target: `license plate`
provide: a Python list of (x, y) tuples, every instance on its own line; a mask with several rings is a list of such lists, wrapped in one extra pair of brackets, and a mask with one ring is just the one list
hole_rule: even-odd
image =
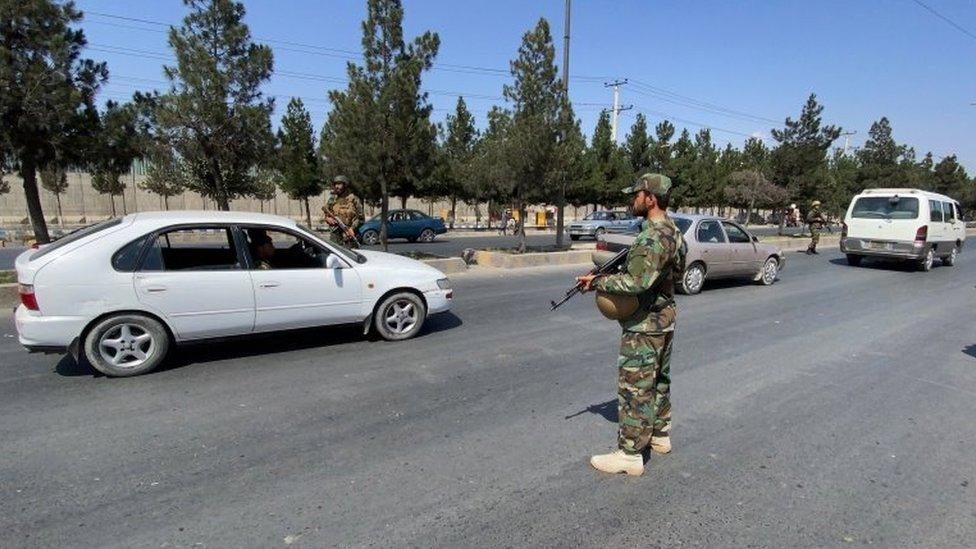
[(888, 250), (892, 247), (890, 243), (882, 242), (876, 242), (872, 241), (868, 243), (868, 248), (876, 250)]

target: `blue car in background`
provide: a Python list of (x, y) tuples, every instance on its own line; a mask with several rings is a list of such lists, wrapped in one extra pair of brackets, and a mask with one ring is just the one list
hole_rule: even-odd
[[(415, 210), (399, 209), (389, 211), (388, 239), (401, 238), (412, 242), (432, 242), (436, 235), (446, 233), (447, 229), (443, 220), (439, 218), (434, 218)], [(361, 225), (358, 229), (358, 236), (365, 245), (374, 245), (380, 242), (380, 232), (381, 222), (380, 215), (376, 215)]]

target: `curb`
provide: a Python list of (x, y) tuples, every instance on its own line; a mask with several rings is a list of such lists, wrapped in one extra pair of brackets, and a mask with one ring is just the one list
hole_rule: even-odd
[(506, 269), (512, 269), (529, 267), (578, 264), (591, 262), (592, 250), (572, 250), (565, 252), (531, 253), (521, 254), (511, 254), (495, 252), (481, 251), (476, 252), (475, 259), (478, 265), (482, 266)]
[(432, 259), (422, 260), (422, 262), (439, 270), (448, 275), (466, 271), (467, 269), (467, 264), (460, 258), (447, 258), (443, 259)]

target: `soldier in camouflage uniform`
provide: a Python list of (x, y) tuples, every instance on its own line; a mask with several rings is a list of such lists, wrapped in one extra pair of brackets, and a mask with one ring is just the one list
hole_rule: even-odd
[(811, 203), (811, 210), (807, 213), (806, 222), (810, 225), (811, 241), (806, 252), (808, 255), (813, 254), (818, 254), (816, 248), (819, 242), (821, 232), (826, 222), (820, 209), (821, 203), (818, 199)]
[[(332, 193), (323, 209), (326, 223), (330, 226), (333, 241), (352, 247), (358, 247), (358, 241), (356, 237), (356, 231), (364, 220), (364, 215), (361, 202), (350, 190), (348, 180), (345, 176), (339, 175), (332, 180)], [(336, 221), (337, 219), (347, 226), (345, 233)]]
[(670, 361), (676, 311), (674, 296), (675, 281), (681, 276), (686, 248), (681, 232), (666, 213), (671, 185), (670, 178), (657, 174), (645, 174), (635, 184), (623, 191), (634, 196), (634, 214), (647, 217), (627, 257), (626, 270), (616, 275), (578, 277), (586, 288), (613, 294), (637, 297), (639, 305), (632, 317), (620, 320), (623, 331), (618, 366), (618, 452), (595, 456), (590, 460), (593, 467), (603, 472), (639, 475), (644, 471), (644, 451), (649, 449), (662, 454), (670, 452), (671, 409), (670, 396)]

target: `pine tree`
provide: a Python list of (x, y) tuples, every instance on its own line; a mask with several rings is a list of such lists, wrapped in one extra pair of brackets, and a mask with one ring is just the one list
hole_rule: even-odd
[(162, 145), (156, 145), (150, 147), (147, 153), (146, 179), (138, 186), (142, 189), (161, 197), (165, 210), (169, 210), (169, 198), (181, 194), (185, 190), (187, 177), (185, 168), (170, 148)]
[(456, 218), (456, 212), (458, 200), (467, 199), (465, 181), (471, 174), (471, 165), (474, 146), (478, 136), (474, 123), (474, 118), (468, 110), (463, 97), (458, 97), (455, 113), (447, 115), (446, 134), (442, 149), (444, 157), (443, 163), (445, 168), (440, 181), (443, 194), (450, 200), (450, 217), (449, 221), (452, 229)]
[(626, 186), (633, 173), (632, 169), (625, 156), (625, 152), (613, 141), (609, 115), (607, 111), (603, 111), (600, 115), (594, 130), (590, 146), (587, 150), (587, 176), (588, 194), (595, 208), (600, 204), (611, 207), (622, 204), (627, 198), (619, 191)]
[(259, 201), (259, 208), (262, 213), (264, 212), (264, 203), (275, 199), (277, 192), (278, 185), (281, 180), (281, 174), (272, 168), (260, 168), (255, 178), (255, 183), (251, 195)]
[(815, 94), (811, 94), (803, 108), (799, 119), (786, 118), (783, 129), (773, 129), (771, 133), (778, 144), (771, 154), (771, 178), (773, 182), (788, 189), (791, 195), (806, 205), (819, 197), (829, 183), (827, 168), (827, 153), (842, 131), (840, 127), (822, 124), (823, 105), (819, 104)]
[(41, 183), (43, 188), (55, 195), (57, 205), (58, 219), (59, 223), (63, 228), (64, 223), (61, 198), (61, 195), (67, 191), (68, 185), (66, 170), (56, 162), (52, 162), (48, 167), (41, 171)]
[(489, 112), (487, 128), (474, 145), (473, 152), (471, 177), (466, 181), (466, 192), (476, 203), (483, 202), (487, 204), (490, 229), (492, 216), (501, 212), (507, 201), (511, 199), (512, 177), (511, 168), (507, 162), (509, 129), (511, 125), (510, 113), (496, 106)]
[(635, 121), (625, 139), (624, 149), (630, 165), (632, 176), (637, 177), (646, 172), (650, 169), (652, 162), (651, 152), (654, 145), (653, 139), (648, 134), (648, 128), (646, 119), (642, 112), (636, 115)]
[(556, 247), (562, 248), (564, 244), (564, 211), (567, 203), (576, 203), (573, 199), (573, 183), (586, 179), (586, 142), (581, 130), (579, 121), (576, 117), (568, 97), (564, 95), (561, 103), (559, 118), (559, 141), (555, 149), (553, 168), (550, 172), (551, 181), (549, 186), (558, 188), (557, 197), (557, 221), (556, 225), (557, 235)]
[(869, 137), (865, 144), (857, 153), (860, 164), (860, 169), (858, 181), (862, 188), (883, 187), (902, 187), (909, 186), (916, 165), (914, 159), (914, 151), (905, 146), (898, 144), (893, 137), (892, 128), (889, 121), (885, 116), (873, 123), (869, 131)]
[(542, 17), (533, 29), (524, 34), (516, 59), (510, 62), (510, 71), (514, 80), (512, 84), (504, 86), (503, 95), (512, 105), (512, 116), (507, 138), (508, 150), (507, 158), (512, 172), (512, 196), (520, 215), (521, 227), (518, 251), (524, 252), (526, 244), (525, 239), (526, 205), (535, 202), (549, 203), (557, 191), (546, 184), (552, 182), (551, 172), (558, 168), (555, 162), (560, 130), (560, 119), (563, 90), (554, 61), (555, 51), (548, 22)]
[(120, 180), (122, 175), (130, 171), (133, 161), (142, 155), (142, 142), (137, 127), (137, 113), (134, 104), (121, 105), (113, 101), (108, 101), (99, 121), (99, 129), (92, 151), (92, 183), (95, 190), (102, 194), (109, 194), (112, 199), (112, 216), (116, 215), (114, 196), (122, 195), (127, 185)]
[(252, 192), (255, 169), (271, 159), (273, 148), (270, 115), (273, 110), (273, 99), (263, 97), (260, 86), (271, 77), (273, 60), (271, 48), (252, 43), (248, 26), (243, 23), (245, 12), (243, 4), (229, 0), (183, 0), (190, 10), (180, 27), (169, 29), (169, 44), (176, 56), (176, 65), (163, 67), (171, 86), (169, 92), (159, 98), (156, 113), (158, 139), (172, 147), (187, 169), (187, 187), (214, 201), (219, 209), (228, 211), (231, 200)]
[(80, 161), (84, 153), (84, 141), (94, 129), (95, 113), (94, 96), (107, 77), (106, 65), (80, 57), (86, 41), (83, 31), (71, 27), (83, 17), (73, 3), (48, 0), (0, 0), (0, 149), (6, 151), (5, 158), (21, 174), (29, 214), (36, 241), (43, 244), (50, 240), (42, 209), (37, 182), (37, 171), (55, 159), (58, 150), (76, 157), (65, 157), (65, 161)]
[(307, 226), (312, 226), (309, 198), (321, 194), (322, 184), (310, 116), (300, 99), (292, 98), (282, 119), (278, 135), (278, 170), (281, 175), (280, 187), (290, 198), (300, 201), (304, 204)]
[(690, 134), (687, 129), (683, 129), (678, 140), (673, 145), (673, 155), (669, 160), (668, 169), (664, 173), (672, 179), (673, 190), (672, 199), (672, 206), (676, 208), (695, 205), (693, 174), (696, 157), (696, 150)]
[(657, 173), (663, 174), (673, 178), (677, 175), (673, 172), (672, 164), (673, 147), (670, 141), (673, 137), (675, 133), (675, 127), (670, 121), (664, 120), (655, 127), (655, 135), (654, 146), (650, 151), (650, 168)]
[(367, 0), (367, 17), (363, 23), (363, 65), (348, 63), (347, 68), (349, 84), (345, 91), (332, 90), (328, 95), (333, 106), (322, 132), (320, 155), (328, 174), (341, 173), (351, 178), (354, 186), (369, 201), (379, 202), (381, 211), (381, 240), (386, 250), (389, 202), (389, 196), (399, 196), (403, 203), (420, 182), (428, 178), (436, 166), (436, 126), (430, 122), (431, 107), (421, 89), (422, 74), (431, 67), (439, 47), (439, 37), (428, 31), (407, 44), (403, 36), (403, 9), (401, 0)]

